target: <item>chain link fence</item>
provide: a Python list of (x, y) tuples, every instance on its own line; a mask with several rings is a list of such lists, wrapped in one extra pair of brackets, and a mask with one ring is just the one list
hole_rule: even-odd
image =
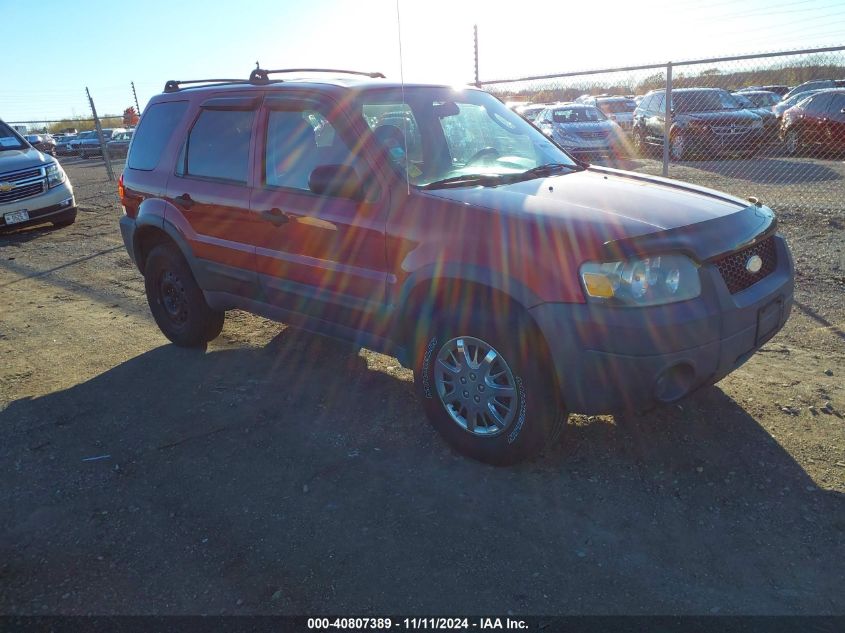
[(599, 164), (674, 178), (748, 197), (753, 195), (772, 207), (840, 209), (845, 205), (845, 46), (817, 49), (708, 59), (478, 82), (532, 120), (540, 129), (572, 153)]

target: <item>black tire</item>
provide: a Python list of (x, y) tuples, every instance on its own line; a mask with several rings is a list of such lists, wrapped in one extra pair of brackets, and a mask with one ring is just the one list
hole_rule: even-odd
[(184, 347), (202, 347), (221, 333), (226, 313), (211, 309), (206, 302), (202, 292), (195, 280), (188, 264), (176, 246), (168, 243), (155, 246), (148, 256), (144, 271), (146, 295), (153, 317), (164, 335), (175, 344)]
[[(546, 344), (532, 326), (523, 319), (520, 325), (479, 320), (460, 326), (445, 320), (432, 323), (426, 336), (417, 344), (414, 372), (415, 386), (429, 421), (448, 443), (463, 454), (479, 461), (496, 465), (510, 465), (535, 456), (558, 437), (566, 418), (558, 392), (553, 370), (549, 364)], [(471, 349), (474, 341), (481, 341), (497, 352), (498, 358), (503, 359), (513, 379), (513, 396), (500, 399), (515, 414), (505, 428), (478, 425), (474, 433), (454, 419), (444, 402), (460, 397), (455, 389), (450, 395), (441, 396), (441, 385), (436, 372), (440, 353), (459, 339), (464, 342), (466, 348)], [(479, 367), (473, 374), (471, 365), (465, 365), (466, 372), (460, 376), (449, 374), (457, 388), (459, 380), (467, 380), (461, 387), (464, 395), (489, 385), (483, 377), (484, 369)], [(484, 418), (474, 417), (477, 422), (484, 422)], [(490, 434), (480, 436), (482, 430)], [(471, 416), (464, 415), (465, 422)], [(482, 393), (481, 397), (491, 397)]]
[(72, 210), (64, 212), (56, 216), (54, 216), (51, 222), (55, 227), (63, 227), (71, 225), (76, 221), (77, 215), (77, 209), (72, 209)]

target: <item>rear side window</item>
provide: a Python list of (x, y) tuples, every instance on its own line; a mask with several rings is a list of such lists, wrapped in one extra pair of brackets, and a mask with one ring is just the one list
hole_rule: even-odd
[(175, 128), (181, 120), (187, 108), (187, 101), (178, 101), (153, 104), (148, 107), (139, 125), (127, 162), (129, 168), (134, 169), (148, 171), (155, 169), (158, 164), (165, 146), (171, 137)]
[(191, 131), (186, 146), (184, 171), (185, 175), (224, 180), (240, 183), (247, 183), (250, 140), (255, 115), (255, 111), (203, 109)]

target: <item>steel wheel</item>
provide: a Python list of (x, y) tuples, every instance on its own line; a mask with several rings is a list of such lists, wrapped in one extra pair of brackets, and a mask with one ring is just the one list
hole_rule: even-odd
[(174, 324), (182, 325), (188, 320), (188, 300), (185, 288), (178, 276), (170, 271), (166, 271), (161, 276), (159, 283), (160, 302), (165, 309), (167, 316), (171, 319)]
[(466, 431), (475, 435), (488, 437), (502, 434), (512, 423), (518, 414), (516, 381), (512, 371), (501, 354), (490, 345), (481, 339), (465, 336), (451, 339), (444, 344), (438, 353), (434, 370), (434, 380), (439, 399), (452, 421)]

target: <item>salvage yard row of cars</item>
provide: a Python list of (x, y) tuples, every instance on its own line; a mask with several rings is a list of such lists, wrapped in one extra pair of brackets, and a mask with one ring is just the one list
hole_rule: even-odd
[[(782, 142), (786, 154), (795, 156), (813, 152), (840, 152), (845, 150), (845, 80), (820, 80), (806, 83), (791, 89), (787, 86), (762, 86), (745, 88), (732, 93), (718, 88), (685, 88), (672, 90), (669, 148), (672, 160), (720, 157), (726, 155), (753, 156), (763, 146)], [(515, 110), (572, 154), (583, 157), (620, 156), (633, 153), (643, 155), (663, 147), (666, 128), (666, 90), (654, 90), (642, 96), (608, 95), (584, 95), (571, 102), (518, 105)]]
[[(82, 158), (87, 158), (103, 154), (96, 131), (86, 131), (78, 134), (51, 134), (45, 133), (25, 135), (25, 139), (34, 147), (44, 153), (53, 156), (78, 156)], [(125, 157), (134, 130), (121, 128), (104, 128), (102, 132), (109, 156), (113, 158)]]

